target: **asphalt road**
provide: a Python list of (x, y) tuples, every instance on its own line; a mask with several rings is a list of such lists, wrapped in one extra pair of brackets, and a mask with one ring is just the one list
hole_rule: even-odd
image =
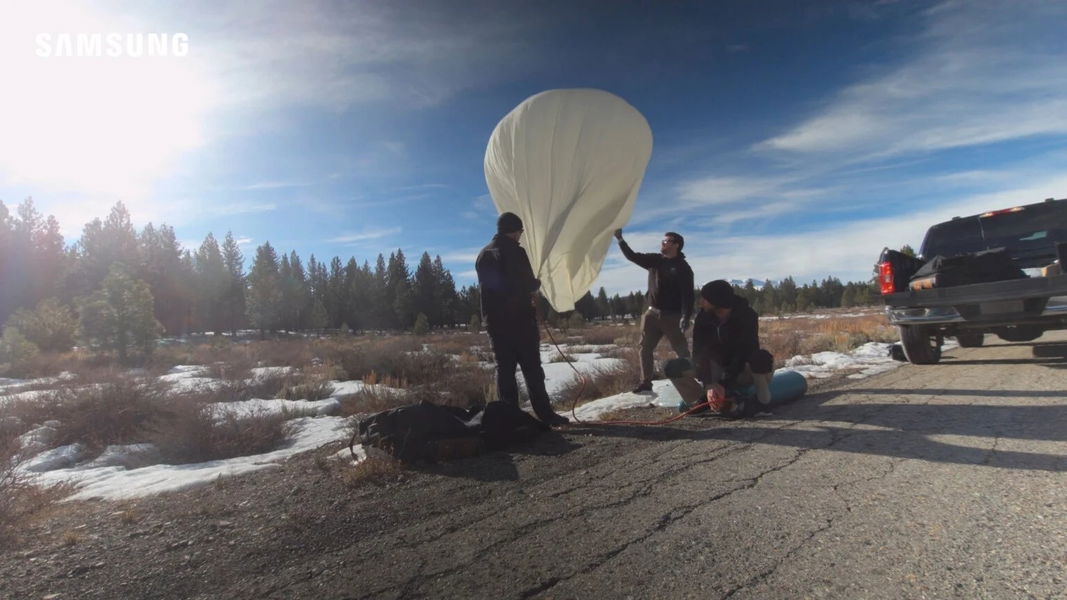
[[(552, 598), (1067, 598), (1067, 335), (1048, 334), (1036, 344), (1004, 344), (989, 335), (987, 348), (953, 350), (939, 366), (909, 366), (813, 395), (773, 416), (744, 423), (691, 419), (683, 426), (664, 428), (589, 427), (570, 430), (544, 454), (518, 455), (511, 460), (514, 476), (470, 484), (494, 488), (481, 502), (373, 535), (338, 550), (348, 567), (320, 592), (357, 597)], [(288, 594), (312, 593), (315, 583), (287, 588)]]
[(278, 469), (127, 504), (82, 502), (35, 526), (24, 549), (6, 554), (0, 564), (0, 598), (756, 598), (1067, 598), (1067, 335), (1059, 333), (1030, 344), (1003, 344), (988, 336), (990, 347), (952, 350), (938, 366), (911, 366), (817, 391), (767, 417), (744, 421), (688, 418), (666, 427), (579, 425), (516, 449), (352, 482), (346, 467), (329, 466), (325, 459), (334, 449), (296, 459)]

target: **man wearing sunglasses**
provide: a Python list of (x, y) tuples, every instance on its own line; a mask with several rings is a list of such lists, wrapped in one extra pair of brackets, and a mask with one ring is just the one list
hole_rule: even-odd
[(659, 253), (638, 253), (633, 251), (622, 237), (622, 229), (617, 229), (614, 234), (625, 257), (648, 271), (648, 288), (647, 292), (648, 308), (642, 316), (640, 349), (642, 380), (633, 391), (637, 393), (651, 391), (654, 368), (653, 356), (655, 348), (665, 335), (679, 358), (689, 358), (690, 354), (684, 332), (689, 328), (694, 304), (694, 280), (692, 270), (681, 251), (684, 245), (684, 238), (676, 232), (665, 232)]

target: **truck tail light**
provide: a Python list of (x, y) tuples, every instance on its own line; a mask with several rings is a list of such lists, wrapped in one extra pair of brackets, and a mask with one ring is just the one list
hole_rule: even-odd
[(892, 294), (896, 291), (895, 287), (893, 267), (891, 262), (885, 262), (879, 263), (879, 278), (880, 290), (882, 295)]

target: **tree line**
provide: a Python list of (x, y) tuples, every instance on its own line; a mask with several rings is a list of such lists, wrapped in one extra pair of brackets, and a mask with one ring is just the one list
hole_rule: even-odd
[[(220, 241), (210, 232), (196, 249), (182, 248), (171, 226), (149, 224), (136, 232), (125, 205), (117, 202), (104, 220), (97, 218), (85, 225), (78, 240), (67, 246), (54, 216), (43, 217), (28, 198), (12, 214), (0, 200), (0, 323), (6, 323), (5, 336), (21, 335), (43, 350), (72, 345), (75, 332), (60, 336), (53, 330), (75, 324), (84, 343), (114, 350), (123, 357), (130, 352), (147, 353), (158, 335), (178, 336), (197, 332), (231, 332), (251, 328), (264, 332), (284, 330), (425, 330), (455, 327), (480, 328), (478, 286), (457, 286), (441, 259), (424, 251), (413, 270), (401, 249), (359, 263), (355, 258), (319, 260), (312, 254), (305, 263), (295, 251), (280, 252), (267, 241), (256, 248), (246, 272), (244, 255), (230, 231)], [(790, 277), (757, 288), (751, 280), (735, 289), (762, 313), (869, 304), (875, 299), (870, 282), (842, 284), (836, 277), (799, 286)], [(602, 287), (596, 295), (587, 292), (571, 315), (557, 315), (542, 298), (542, 313), (554, 324), (563, 320), (622, 319), (641, 314), (644, 304), (643, 293), (608, 296)]]

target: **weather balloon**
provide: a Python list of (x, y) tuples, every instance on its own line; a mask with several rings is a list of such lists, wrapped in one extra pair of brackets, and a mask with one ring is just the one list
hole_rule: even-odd
[(542, 292), (557, 312), (573, 310), (576, 301), (586, 293), (598, 275), (615, 231), (629, 220), (652, 150), (652, 135), (646, 119), (631, 105), (611, 93), (593, 89), (548, 90), (526, 99), (500, 121), (489, 139), (484, 162), (485, 177), (497, 212), (513, 212), (523, 220), (525, 232), (522, 243), (527, 250), (534, 272), (542, 283)]

